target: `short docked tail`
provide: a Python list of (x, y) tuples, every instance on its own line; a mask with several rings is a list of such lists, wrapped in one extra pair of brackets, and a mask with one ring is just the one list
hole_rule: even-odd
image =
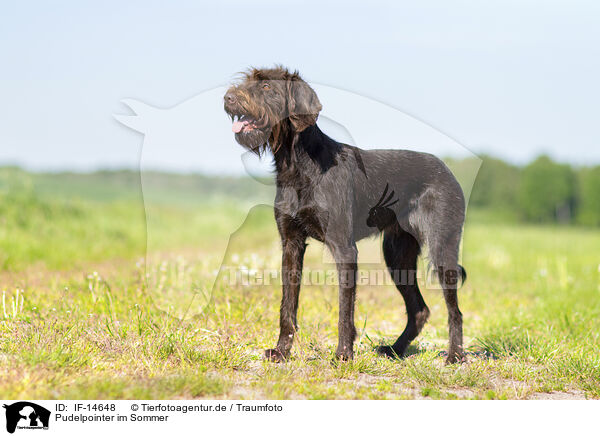
[(460, 269), (461, 273), (461, 287), (463, 286), (466, 281), (467, 277), (467, 273), (463, 266), (462, 265), (458, 265)]

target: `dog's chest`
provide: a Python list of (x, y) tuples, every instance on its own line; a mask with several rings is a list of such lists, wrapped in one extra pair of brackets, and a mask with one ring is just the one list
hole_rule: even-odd
[(301, 189), (291, 186), (278, 188), (275, 206), (286, 228), (295, 228), (300, 229), (307, 235), (320, 241), (324, 240), (328, 214), (326, 204), (326, 200), (313, 190)]

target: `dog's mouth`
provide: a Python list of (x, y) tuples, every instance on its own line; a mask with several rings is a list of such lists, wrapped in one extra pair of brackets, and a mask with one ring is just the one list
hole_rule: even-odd
[(237, 134), (238, 133), (244, 133), (252, 131), (259, 128), (257, 120), (247, 115), (232, 115), (232, 131)]

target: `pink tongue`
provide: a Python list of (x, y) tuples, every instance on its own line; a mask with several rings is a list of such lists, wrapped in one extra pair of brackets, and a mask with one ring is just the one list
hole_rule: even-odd
[(232, 125), (232, 131), (235, 133), (239, 133), (247, 123), (246, 121), (234, 121)]

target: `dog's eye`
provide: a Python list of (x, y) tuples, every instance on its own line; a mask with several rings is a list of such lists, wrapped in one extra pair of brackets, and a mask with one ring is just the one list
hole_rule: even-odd
[(265, 82), (265, 83), (262, 84), (262, 89), (265, 90), (270, 90), (271, 88), (270, 84)]

